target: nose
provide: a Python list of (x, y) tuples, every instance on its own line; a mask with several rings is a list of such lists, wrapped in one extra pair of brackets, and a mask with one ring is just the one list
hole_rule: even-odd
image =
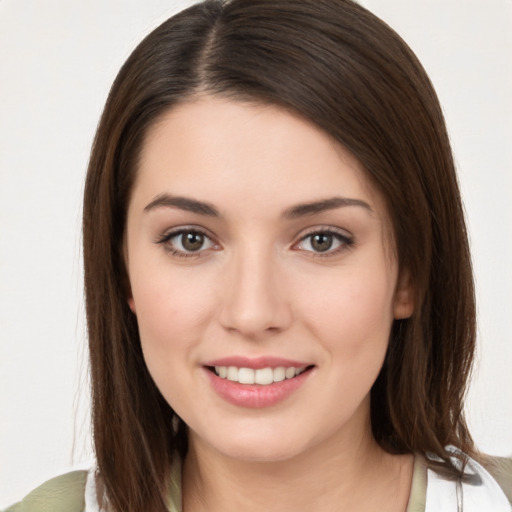
[(269, 335), (285, 330), (290, 326), (292, 319), (292, 313), (290, 299), (287, 295), (285, 281), (280, 264), (276, 259), (260, 250), (256, 249), (251, 251), (245, 251), (232, 258), (223, 287), (223, 297), (220, 315), (220, 322), (226, 330), (237, 333), (246, 338), (254, 340), (263, 339)]

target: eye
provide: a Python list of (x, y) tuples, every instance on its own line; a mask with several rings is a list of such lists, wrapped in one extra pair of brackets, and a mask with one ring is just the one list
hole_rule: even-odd
[(179, 229), (181, 230), (171, 232), (164, 235), (161, 239), (157, 240), (157, 243), (164, 245), (166, 249), (173, 255), (186, 257), (199, 255), (202, 252), (207, 250), (216, 248), (217, 246), (211, 238), (203, 232), (196, 229)]
[(346, 248), (351, 247), (354, 243), (353, 239), (350, 237), (334, 231), (324, 230), (326, 231), (317, 231), (304, 236), (295, 246), (297, 249), (314, 253), (317, 255), (324, 255), (326, 256), (336, 254)]

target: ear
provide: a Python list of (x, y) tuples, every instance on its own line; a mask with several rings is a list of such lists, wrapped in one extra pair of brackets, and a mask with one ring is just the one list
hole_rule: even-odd
[(410, 317), (414, 311), (414, 291), (409, 271), (405, 270), (402, 270), (399, 276), (395, 293), (393, 309), (394, 319), (405, 319)]
[(129, 296), (127, 300), (129, 307), (132, 312), (132, 313), (136, 314), (135, 302), (134, 301), (133, 296)]
[(126, 297), (128, 305), (133, 314), (136, 314), (135, 302), (133, 298), (133, 294), (131, 289), (131, 285), (128, 273), (128, 260), (127, 245), (124, 241), (122, 248), (122, 254), (124, 266), (122, 282)]
[(125, 276), (123, 280), (123, 287), (125, 291), (125, 296), (129, 307), (133, 314), (136, 314), (136, 309), (130, 282), (126, 270), (125, 272)]

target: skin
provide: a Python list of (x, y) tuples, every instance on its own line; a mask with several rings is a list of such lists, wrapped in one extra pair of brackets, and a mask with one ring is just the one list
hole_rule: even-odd
[[(138, 321), (145, 360), (151, 374), (164, 397), (190, 428), (190, 448), (183, 470), (183, 500), (185, 510), (280, 510), (394, 510), (405, 511), (411, 482), (412, 456), (391, 456), (380, 449), (371, 435), (369, 391), (383, 364), (393, 319), (409, 317), (414, 309), (406, 274), (399, 274), (385, 203), (366, 177), (362, 164), (316, 126), (279, 108), (200, 96), (173, 109), (157, 122), (147, 134), (128, 211), (125, 250), (131, 291), (128, 302)], [(314, 366), (302, 386), (284, 400), (273, 406), (253, 409), (229, 404), (213, 390), (204, 368), (205, 361), (235, 355), (250, 357), (272, 356), (307, 362)], [(296, 206), (335, 197), (352, 198), (359, 202), (303, 215), (288, 213)], [(163, 194), (205, 202), (217, 211), (217, 216), (191, 211), (161, 200)], [(186, 252), (177, 230), (194, 228), (208, 235), (198, 251)], [(330, 250), (317, 252), (310, 234), (334, 232)]]

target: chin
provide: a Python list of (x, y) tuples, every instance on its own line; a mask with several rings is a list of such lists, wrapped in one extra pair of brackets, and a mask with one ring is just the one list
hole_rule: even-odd
[(245, 462), (260, 463), (270, 463), (287, 461), (298, 455), (302, 451), (299, 449), (294, 449), (291, 447), (275, 446), (272, 444), (267, 445), (264, 447), (253, 445), (249, 446), (230, 446), (221, 451), (230, 458)]
[(264, 427), (255, 432), (250, 432), (246, 431), (242, 434), (235, 435), (233, 431), (226, 431), (226, 436), (218, 436), (213, 439), (202, 439), (216, 451), (229, 458), (245, 462), (266, 463), (286, 461), (295, 457), (307, 450), (309, 444), (306, 440), (294, 439), (289, 432), (279, 433), (273, 429)]

